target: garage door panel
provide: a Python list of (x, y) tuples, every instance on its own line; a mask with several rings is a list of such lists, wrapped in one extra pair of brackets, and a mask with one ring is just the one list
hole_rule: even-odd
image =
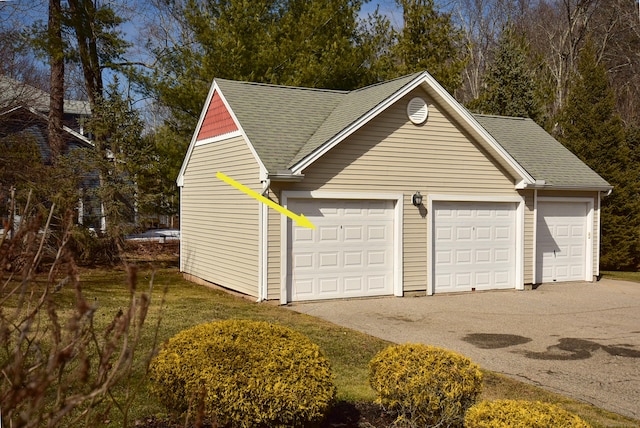
[(456, 240), (457, 242), (464, 241), (472, 241), (473, 231), (471, 227), (468, 227), (460, 226), (455, 229), (456, 233)]
[(504, 270), (500, 271), (494, 271), (494, 282), (498, 288), (513, 288), (513, 281), (512, 274), (510, 270)]
[[(329, 242), (336, 243), (338, 240), (338, 228), (335, 226), (321, 226), (319, 229), (317, 236), (318, 236), (319, 242)], [(312, 239), (305, 239), (306, 242), (312, 242)], [(310, 229), (306, 229), (310, 231), (310, 235), (313, 235), (313, 231)]]
[(314, 260), (314, 255), (311, 253), (296, 253), (293, 258), (293, 263), (294, 269), (298, 270), (307, 269), (313, 269), (314, 267), (313, 258)]
[(367, 239), (369, 242), (373, 241), (377, 241), (386, 242), (388, 238), (387, 233), (389, 232), (388, 228), (383, 225), (377, 226), (367, 226)]
[(455, 256), (456, 264), (470, 264), (471, 260), (472, 254), (470, 250), (459, 250), (455, 251), (456, 258)]
[[(492, 230), (496, 229), (489, 226), (477, 226), (475, 229), (476, 234), (475, 235), (475, 240), (478, 241), (486, 241), (491, 240), (492, 234)], [(496, 230), (495, 233), (497, 237), (498, 232)]]
[(389, 263), (391, 263), (389, 251), (367, 251), (367, 265), (372, 267), (373, 266), (385, 266)]
[(505, 266), (511, 266), (515, 263), (514, 259), (515, 255), (510, 247), (505, 248), (496, 248), (494, 251), (494, 256), (493, 260), (497, 263), (501, 263)]
[[(385, 295), (393, 293), (393, 241), (394, 203), (390, 201), (341, 200), (325, 199), (289, 199), (288, 208), (297, 213), (302, 213), (316, 226), (315, 230), (307, 229), (302, 233), (297, 233), (302, 229), (290, 223), (292, 231), (288, 244), (289, 260), (292, 260), (290, 272), (291, 295), (293, 300), (310, 300), (334, 298)], [(304, 257), (298, 262), (300, 253)]]
[(363, 266), (363, 262), (362, 258), (363, 258), (362, 252), (358, 251), (356, 252), (344, 252), (344, 266), (347, 267), (353, 267), (362, 268)]
[(449, 202), (436, 201), (433, 206), (434, 254), (434, 292), (470, 291), (476, 289), (515, 288), (516, 207), (515, 203)]
[(323, 252), (319, 254), (319, 269), (325, 268), (336, 267), (338, 266), (338, 258), (339, 256), (337, 252)]
[(296, 228), (293, 232), (293, 239), (294, 239), (298, 242), (306, 242), (310, 243), (314, 241), (313, 240), (314, 235), (312, 230), (311, 229), (301, 228)]

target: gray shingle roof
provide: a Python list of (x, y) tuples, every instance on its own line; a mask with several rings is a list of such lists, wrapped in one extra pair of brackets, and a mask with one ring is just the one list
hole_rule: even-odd
[(413, 80), (417, 76), (422, 73), (418, 73), (367, 87), (347, 93), (343, 96), (341, 101), (291, 161), (290, 166), (299, 161), (323, 145), (349, 126), (365, 115)]
[(263, 84), (216, 79), (217, 84), (265, 166), (271, 174), (286, 170), (321, 146), (403, 87), (416, 77), (419, 73), (350, 92)]
[[(50, 95), (46, 92), (24, 83), (15, 80), (5, 76), (0, 75), (0, 109), (8, 109), (17, 106), (27, 106), (41, 112), (49, 112)], [(88, 101), (71, 100), (64, 99), (63, 109), (65, 114), (82, 115), (90, 115), (90, 107)]]
[(289, 163), (348, 92), (271, 85), (216, 79), (217, 84), (263, 163), (270, 173), (276, 173), (287, 169)]
[(606, 188), (610, 186), (605, 180), (592, 170), (577, 157), (532, 120), (527, 118), (521, 118), (485, 115), (474, 115), (474, 117), (515, 160), (532, 176), (537, 180), (544, 180), (546, 185), (558, 188)]
[[(294, 165), (319, 150), (342, 132), (400, 91), (422, 73), (417, 73), (353, 91), (340, 91), (282, 86), (217, 79), (216, 82), (268, 172), (272, 174), (287, 171)], [(547, 186), (559, 188), (609, 188), (609, 184), (533, 121), (529, 119), (482, 115), (473, 115), (479, 124), (536, 180), (544, 180)]]

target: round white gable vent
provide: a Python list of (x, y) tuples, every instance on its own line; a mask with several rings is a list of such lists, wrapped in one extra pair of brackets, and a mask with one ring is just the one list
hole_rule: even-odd
[(407, 114), (409, 119), (412, 123), (416, 125), (420, 125), (424, 123), (427, 119), (428, 115), (428, 107), (427, 103), (424, 99), (419, 97), (415, 97), (410, 100), (407, 106)]

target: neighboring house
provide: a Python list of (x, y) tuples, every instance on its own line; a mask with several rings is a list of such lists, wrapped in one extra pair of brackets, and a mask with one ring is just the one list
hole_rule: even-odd
[[(613, 188), (530, 119), (472, 115), (425, 71), (350, 92), (279, 86), (215, 79), (177, 179), (181, 190), (181, 271), (192, 279), (215, 284), (264, 300), (292, 301), (417, 293), (427, 294), (492, 289), (525, 289), (525, 285), (551, 281), (591, 281), (599, 273), (600, 199)], [(291, 220), (216, 178), (219, 171), (298, 214), (303, 213), (317, 228), (299, 228)]]
[[(16, 107), (24, 107), (36, 112), (46, 115), (48, 114), (50, 105), (50, 95), (46, 92), (24, 83), (15, 80), (5, 76), (0, 76), (0, 113), (8, 111)], [(90, 106), (88, 101), (71, 100), (65, 99), (63, 105), (63, 124), (72, 130), (84, 135), (84, 122), (91, 116)]]
[[(49, 94), (41, 90), (6, 77), (0, 75), (0, 138), (14, 137), (35, 142), (39, 150), (41, 158), (45, 165), (51, 164), (51, 147), (49, 143), (48, 130)], [(64, 146), (63, 154), (68, 155), (77, 150), (93, 150), (93, 144), (83, 133), (83, 124), (90, 115), (89, 103), (85, 101), (64, 100), (63, 125)], [(92, 196), (88, 190), (97, 187), (99, 182), (96, 172), (88, 172), (84, 175), (78, 203), (78, 213), (77, 222), (97, 228), (101, 226), (102, 208), (96, 197)], [(2, 212), (4, 217), (8, 213)]]

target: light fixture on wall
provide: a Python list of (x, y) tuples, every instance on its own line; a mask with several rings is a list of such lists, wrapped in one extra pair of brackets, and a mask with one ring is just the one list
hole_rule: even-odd
[(417, 192), (412, 196), (412, 202), (414, 206), (419, 206), (422, 204), (423, 198), (419, 191), (415, 191)]

